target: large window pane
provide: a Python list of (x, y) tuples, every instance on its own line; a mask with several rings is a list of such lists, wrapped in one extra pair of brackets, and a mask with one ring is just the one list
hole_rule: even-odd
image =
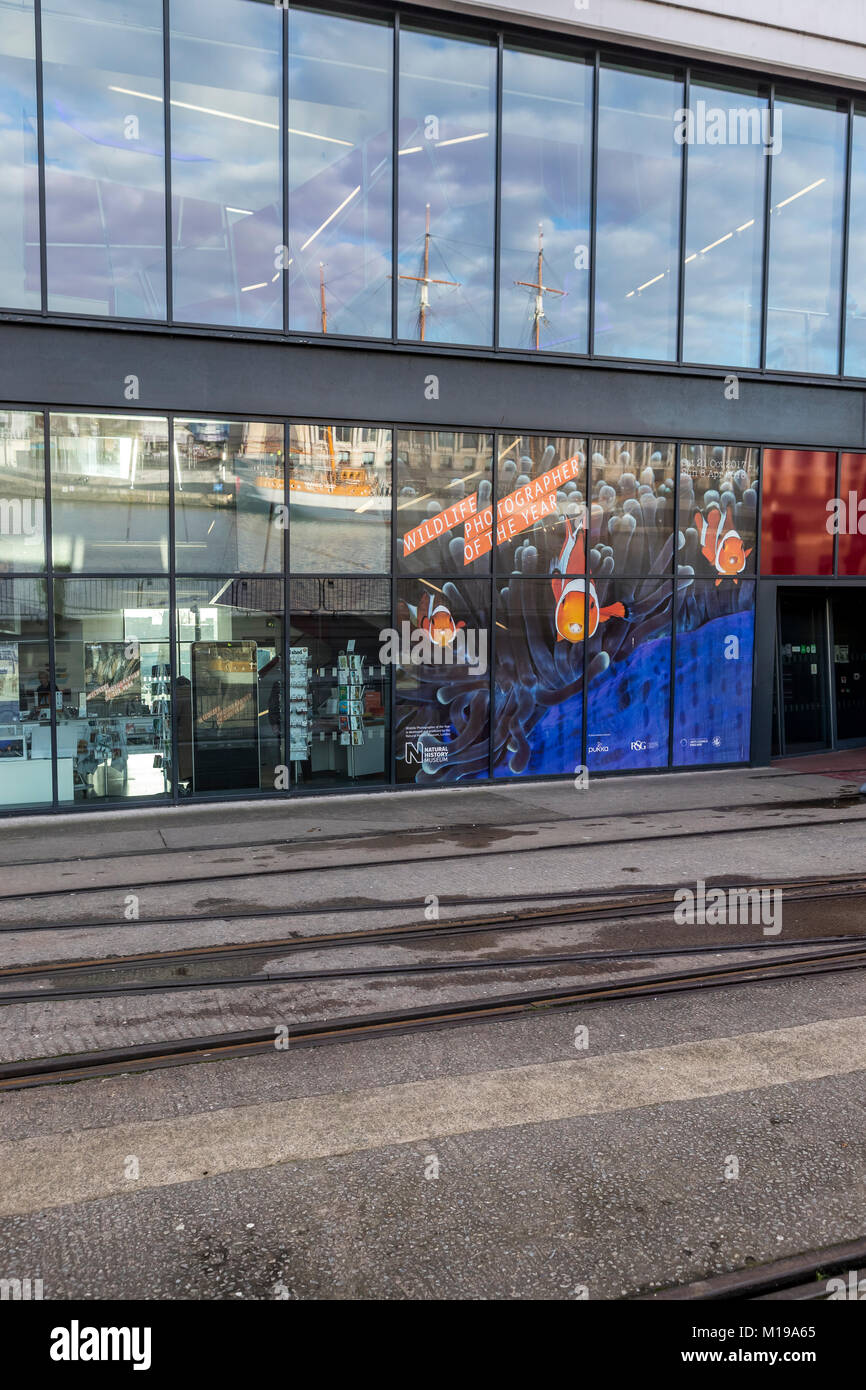
[[(46, 587), (45, 581), (34, 579), (12, 580), (0, 578), (0, 809), (50, 804), (52, 800), (52, 776), (50, 716), (51, 700)], [(61, 768), (61, 788), (67, 787), (71, 797), (71, 774), (68, 768)]]
[(402, 574), (455, 575), (465, 577), (489, 572), (492, 523), (492, 470), (493, 436), (488, 434), (415, 430), (400, 430), (397, 435), (397, 571)]
[(749, 758), (754, 632), (755, 581), (719, 586), (712, 580), (698, 579), (690, 583), (681, 579), (677, 629), (673, 754), (674, 766), (686, 766), (744, 762)]
[(777, 449), (765, 449), (763, 455), (761, 533), (761, 573), (767, 575), (828, 575), (832, 573), (834, 544), (828, 503), (835, 497), (836, 455), (832, 452)]
[(290, 530), (290, 567), (293, 573), (327, 573), (390, 572), (392, 433), (389, 429), (341, 425), (296, 424), (291, 427), (289, 464)]
[(168, 424), (165, 418), (94, 415), (55, 414), (51, 416), (51, 456), (53, 559), (56, 570), (74, 572), (167, 572), (169, 567), (168, 500)]
[(601, 613), (614, 607), (625, 612), (625, 618), (614, 613), (591, 638), (588, 652), (587, 725), (587, 765), (590, 771), (641, 770), (663, 767), (668, 763), (670, 682), (670, 644), (673, 582), (653, 576), (643, 580), (598, 580), (596, 587)]
[(308, 786), (341, 786), (390, 780), (390, 667), (382, 664), (381, 653), (386, 631), (390, 626), (390, 580), (382, 578), (324, 580), (298, 579), (291, 581), (291, 639), (288, 708), (292, 783)]
[(591, 441), (591, 484), (590, 529), (593, 551), (590, 564), (591, 572), (606, 576), (621, 575), (650, 575), (670, 573), (673, 560), (674, 485), (676, 453), (673, 443), (649, 440), (614, 441), (595, 439)]
[(500, 345), (584, 353), (587, 347), (589, 285), (592, 67), (585, 59), (567, 59), (507, 48), (503, 60)]
[(772, 158), (770, 247), (767, 326), (767, 367), (780, 370), (832, 373), (838, 372), (847, 118), (844, 104), (776, 98), (774, 120), (779, 152)]
[(168, 583), (159, 579), (91, 579), (55, 581), (55, 649), (59, 801), (91, 801), (168, 796), (171, 786), (171, 710)]
[(757, 549), (758, 449), (740, 446), (703, 443), (683, 443), (681, 453), (679, 509), (679, 533), (683, 539), (678, 556), (679, 567), (702, 578), (712, 577), (718, 587), (736, 587), (742, 576), (755, 574)]
[(499, 573), (548, 574), (556, 568), (567, 539), (565, 517), (569, 526), (583, 525), (586, 496), (586, 439), (500, 434), (498, 441), (497, 490), (496, 565)]
[(495, 181), (495, 90), (496, 50), (492, 45), (403, 28), (400, 37), (398, 272), (399, 336), (406, 339), (486, 345), (492, 343), (493, 319)]
[(845, 373), (854, 376), (866, 376), (866, 107), (855, 108), (853, 123), (850, 215), (848, 230), (848, 267), (846, 319)]
[(289, 17), (289, 108), (290, 328), (297, 330), (383, 337), (391, 334), (393, 32), (390, 24), (292, 8)]
[[(562, 610), (552, 593), (550, 581), (514, 575), (498, 587), (496, 614), (496, 655), (493, 732), (494, 777), (575, 773), (582, 763), (583, 642), (558, 640), (557, 616)], [(585, 601), (585, 583), (581, 580), (572, 588), (582, 609)]]
[(175, 544), (177, 569), (182, 572), (277, 572), (282, 571), (286, 513), (284, 486), (283, 425), (271, 423), (176, 419), (174, 433), (175, 471)]
[(177, 580), (178, 674), (175, 701), (178, 737), (178, 782), (181, 794), (207, 795), (242, 790), (284, 791), (287, 785), (283, 745), (283, 585), (281, 580), (215, 579), (204, 581)]
[(490, 662), (490, 581), (449, 582), (430, 579), (401, 580), (397, 586), (397, 630), (401, 635), (400, 661), (397, 670), (397, 707), (395, 725), (397, 782), (427, 785), (487, 778), (489, 770)]
[(14, 411), (0, 411), (0, 574), (43, 570), (45, 563), (45, 479), (44, 422), (42, 414)]
[(688, 141), (686, 242), (684, 252), (684, 305), (683, 356), (686, 361), (748, 367), (760, 366), (763, 253), (768, 100), (756, 90), (710, 87), (693, 81), (690, 87), (691, 120)]
[(162, 0), (66, 0), (62, 7), (42, 9), (48, 261), (48, 307), (54, 311), (150, 319), (164, 318), (166, 310), (165, 197)]
[(280, 108), (282, 96), (282, 11), (272, 5), (241, 0), (171, 0), (171, 104), (174, 315), (176, 319), (271, 329), (282, 329), (282, 273), (277, 262), (277, 249), (283, 239), (280, 146)]
[(598, 355), (672, 361), (676, 355), (677, 278), (682, 147), (676, 143), (677, 112), (682, 109), (683, 83), (676, 78), (618, 65), (603, 65), (600, 70), (599, 89), (595, 350)]
[(0, 204), (0, 306), (27, 309), (40, 309), (40, 284), (35, 46), (34, 9), (33, 0), (4, 0), (0, 25), (0, 183), (4, 192)]

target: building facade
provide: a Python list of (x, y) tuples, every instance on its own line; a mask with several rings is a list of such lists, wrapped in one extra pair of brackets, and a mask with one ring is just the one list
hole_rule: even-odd
[(771, 756), (866, 742), (866, 64), (856, 3), (781, 28), (769, 5), (543, 1), (542, 5), (276, 4), (255, 0), (0, 0), (0, 812), (220, 798), (767, 763)]

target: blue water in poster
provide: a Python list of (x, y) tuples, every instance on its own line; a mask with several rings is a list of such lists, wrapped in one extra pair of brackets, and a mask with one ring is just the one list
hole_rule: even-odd
[[(520, 775), (513, 766), (517, 762), (524, 776), (560, 775), (575, 772), (581, 763), (582, 727), (582, 694), (579, 693), (563, 703), (546, 709), (538, 705), (535, 712), (537, 722), (527, 721), (529, 727), (525, 737), (528, 748), (525, 759), (518, 760), (518, 743), (506, 750), (506, 761), (498, 762), (494, 769), (494, 777), (504, 778)], [(502, 708), (501, 692), (497, 690), (497, 714)]]
[(749, 759), (754, 612), (750, 609), (716, 618), (696, 630), (680, 632), (677, 639), (677, 665), (673, 758), (675, 765), (685, 766), (741, 762)]
[(587, 765), (590, 771), (639, 770), (666, 766), (668, 759), (670, 668), (670, 642), (667, 634), (642, 642), (629, 654), (601, 674), (590, 684), (587, 738)]

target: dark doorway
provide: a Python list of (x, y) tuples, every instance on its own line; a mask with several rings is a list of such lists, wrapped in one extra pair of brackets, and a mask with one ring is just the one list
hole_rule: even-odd
[(780, 594), (779, 635), (779, 677), (783, 719), (784, 750), (787, 755), (829, 748), (832, 742), (827, 685), (827, 599), (824, 591), (783, 590)]
[(866, 742), (866, 590), (849, 590), (833, 593), (831, 600), (834, 687), (836, 718), (836, 742), (842, 746)]
[(866, 589), (817, 587), (813, 589), (784, 588), (779, 591), (779, 619), (776, 686), (774, 692), (774, 750), (789, 756), (866, 743)]

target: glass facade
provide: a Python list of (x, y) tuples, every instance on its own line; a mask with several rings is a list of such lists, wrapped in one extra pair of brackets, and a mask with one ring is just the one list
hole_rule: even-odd
[(0, 731), (0, 809), (296, 793), (305, 789), (449, 784), (468, 781), (735, 764), (749, 760), (757, 576), (862, 577), (864, 453), (774, 448), (701, 440), (398, 428), (382, 425), (4, 410), (0, 413)]
[(70, 0), (59, 8), (42, 8), (47, 274), (47, 308), (52, 311), (71, 314), (161, 320), (166, 313), (165, 136), (162, 0)]
[(289, 500), (291, 523), (291, 568), (294, 573), (382, 573), (390, 570), (392, 495), (392, 431), (384, 428), (340, 425), (292, 424), (290, 435), (289, 470)]
[(165, 579), (79, 578), (54, 581), (54, 686), (59, 803), (120, 801), (129, 798), (167, 798), (172, 786), (172, 690), (170, 660), (169, 587)]
[(764, 152), (770, 103), (762, 90), (711, 86), (692, 81), (689, 108), (696, 137), (687, 150), (687, 208), (683, 266), (684, 283), (683, 356), (686, 361), (755, 368), (761, 364), (762, 287), (766, 177), (770, 161)]
[(281, 120), (282, 82), (282, 25), (279, 9), (245, 0), (172, 0), (170, 13), (172, 253), (174, 318), (184, 321), (275, 329), (283, 327), (281, 272), (275, 269), (276, 248), (282, 241)]
[(393, 31), (387, 23), (294, 8), (289, 13), (288, 126), (289, 208), (289, 327), (301, 331), (385, 337), (391, 333)]
[(174, 421), (175, 551), (177, 570), (190, 572), (277, 573), (283, 570), (286, 523), (284, 471), (284, 431), (282, 425), (250, 422), (178, 419)]
[(53, 522), (53, 563), (56, 570), (74, 573), (89, 571), (165, 573), (169, 570), (169, 491), (168, 424), (165, 418), (71, 414), (50, 415)]
[(283, 582), (277, 579), (214, 579), (206, 580), (176, 580), (177, 673), (175, 695), (177, 733), (177, 780), (180, 794), (201, 796), (277, 789), (285, 772), (283, 714), (284, 683), (283, 678)]
[(603, 64), (599, 73), (599, 91), (595, 353), (606, 356), (671, 361), (677, 357), (677, 302), (679, 278), (678, 258), (682, 148), (674, 138), (678, 111), (683, 107), (683, 79), (679, 76), (622, 65)]
[(858, 104), (854, 109), (852, 120), (852, 142), (850, 211), (848, 225), (847, 293), (845, 311), (845, 372), (852, 376), (866, 376), (866, 105)]
[(499, 343), (503, 347), (580, 353), (587, 352), (591, 238), (592, 96), (593, 70), (586, 58), (568, 58), (508, 47), (503, 53)]
[[(5, 0), (0, 34), (1, 311), (174, 323), (278, 335), (319, 335), (695, 365), (866, 378), (864, 210), (866, 206), (866, 107), (856, 99), (647, 59), (619, 60), (578, 41), (526, 39), (444, 17), (423, 27), (415, 17), (255, 0), (71, 0), (61, 7), (36, 7), (35, 0)], [(40, 207), (39, 126), (44, 134), (44, 210)]]
[(780, 370), (829, 373), (838, 372), (847, 123), (847, 103), (776, 98), (773, 124), (781, 146), (772, 161), (769, 278), (767, 292), (767, 366)]
[[(47, 590), (45, 579), (18, 579), (0, 578), (0, 810), (50, 806), (53, 798), (52, 767), (51, 693)], [(59, 783), (71, 798), (71, 777), (65, 769), (59, 771)]]
[(2, 7), (2, 25), (0, 29), (0, 181), (4, 191), (0, 212), (0, 245), (4, 249), (0, 260), (0, 304), (13, 308), (38, 310), (41, 304), (40, 283), (36, 72), (36, 41), (33, 0), (8, 0)]
[(442, 33), (401, 29), (398, 136), (398, 336), (417, 341), (488, 344), (493, 342), (493, 306), (496, 134), (496, 50), (492, 43), (452, 38)]
[[(628, 60), (569, 38), (338, 3), (202, 0), (0, 0), (0, 311), (25, 341), (41, 316), (47, 381), (67, 352), (147, 341), (154, 363), (168, 338), (190, 345), (179, 383), (143, 371), (141, 397), (122, 393), (135, 360), (82, 389), (39, 387), (29, 364), (0, 407), (0, 810), (304, 792), (733, 764), (749, 760), (759, 581), (866, 577), (865, 462), (852, 385), (828, 377), (866, 377), (866, 108), (862, 100), (642, 54)], [(723, 393), (727, 371), (816, 375), (808, 385), (761, 383), (799, 419), (823, 395), (843, 425), (822, 445), (786, 447), (779, 417), (765, 428), (775, 445), (741, 442), (733, 408), (727, 442), (696, 433), (719, 424), (702, 387)], [(392, 417), (375, 391), (346, 418), (334, 381), (363, 351), (401, 378)], [(220, 395), (223, 353), (246, 383), (260, 366), (285, 372), (285, 388)], [(641, 412), (641, 391), (668, 376), (650, 365), (678, 365), (670, 409)], [(859, 663), (853, 605), (840, 618), (839, 667)], [(484, 405), (447, 390), (473, 356), (473, 379), (489, 381)], [(579, 404), (597, 365), (602, 402), (622, 386), (623, 409)], [(850, 729), (861, 708), (845, 684)], [(535, 412), (516, 403), (537, 382)]]

